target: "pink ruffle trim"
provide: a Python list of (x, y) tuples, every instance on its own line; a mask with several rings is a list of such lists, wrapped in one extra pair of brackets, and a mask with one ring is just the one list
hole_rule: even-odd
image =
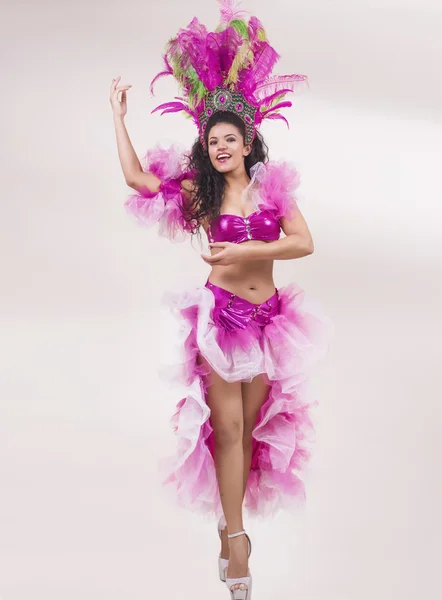
[(294, 216), (297, 206), (295, 192), (300, 183), (300, 175), (296, 168), (291, 164), (284, 162), (270, 162), (265, 165), (265, 173), (259, 177), (259, 194), (260, 198), (258, 202), (261, 210), (270, 210), (275, 212), (278, 218), (284, 217), (290, 219)]
[(185, 219), (183, 212), (183, 203), (185, 198), (181, 190), (181, 181), (192, 178), (192, 174), (185, 169), (185, 155), (179, 151), (175, 146), (166, 149), (159, 147), (149, 150), (141, 161), (143, 172), (149, 172), (157, 176), (161, 181), (161, 186), (157, 193), (150, 192), (147, 188), (130, 196), (125, 203), (126, 212), (140, 224), (146, 227), (150, 227), (157, 223), (159, 224), (159, 234), (172, 240), (180, 242), (185, 240), (194, 229), (196, 224)]
[(245, 498), (245, 508), (251, 515), (270, 516), (282, 508), (290, 510), (304, 504), (305, 490), (300, 476), (308, 461), (315, 432), (308, 411), (317, 403), (308, 399), (307, 393), (308, 375), (312, 366), (325, 354), (332, 331), (332, 326), (327, 318), (317, 316), (304, 308), (304, 292), (294, 284), (280, 289), (281, 311), (260, 335), (252, 329), (242, 333), (238, 344), (225, 343), (211, 317), (214, 305), (214, 297), (208, 288), (199, 288), (189, 293), (168, 296), (167, 301), (179, 319), (184, 342), (178, 377), (187, 387), (187, 394), (178, 404), (171, 422), (177, 437), (176, 455), (161, 462), (165, 486), (172, 486), (174, 498), (181, 506), (205, 514), (218, 516), (222, 513), (213, 458), (214, 453), (213, 430), (210, 423), (210, 410), (206, 403), (206, 380), (203, 366), (197, 364), (197, 357), (200, 353), (222, 378), (228, 381), (249, 381), (263, 372), (271, 386), (268, 397), (261, 409), (253, 434), (253, 450), (252, 465)]

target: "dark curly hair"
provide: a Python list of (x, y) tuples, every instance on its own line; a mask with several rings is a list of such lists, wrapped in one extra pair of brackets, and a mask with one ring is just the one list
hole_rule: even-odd
[[(205, 219), (209, 220), (219, 215), (226, 182), (224, 175), (214, 168), (209, 157), (208, 151), (204, 149), (199, 137), (195, 142), (189, 156), (189, 169), (196, 173), (193, 183), (195, 190), (191, 195), (190, 201), (187, 210), (186, 220), (200, 223)], [(258, 162), (268, 163), (268, 150), (261, 133), (257, 132), (252, 144), (251, 153), (244, 158), (246, 172), (250, 178), (250, 168)], [(208, 147), (208, 139), (211, 128), (215, 125), (221, 123), (227, 123), (236, 126), (240, 131), (244, 140), (245, 136), (245, 125), (239, 116), (227, 111), (220, 111), (213, 114), (208, 121), (205, 134), (206, 147)], [(196, 229), (200, 229), (197, 224)]]

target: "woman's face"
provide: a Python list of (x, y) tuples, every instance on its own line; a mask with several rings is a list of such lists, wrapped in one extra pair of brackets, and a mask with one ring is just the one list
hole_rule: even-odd
[(251, 145), (245, 146), (242, 134), (236, 126), (228, 123), (218, 123), (211, 128), (208, 138), (208, 150), (210, 159), (213, 166), (216, 170), (222, 173), (226, 173), (240, 168), (244, 169), (244, 157), (251, 153)]

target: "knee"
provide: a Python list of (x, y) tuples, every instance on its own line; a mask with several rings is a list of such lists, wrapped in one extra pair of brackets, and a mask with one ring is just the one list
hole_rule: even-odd
[(229, 447), (236, 444), (241, 443), (243, 436), (243, 424), (239, 421), (235, 421), (237, 420), (218, 424), (214, 431), (215, 443), (220, 447)]

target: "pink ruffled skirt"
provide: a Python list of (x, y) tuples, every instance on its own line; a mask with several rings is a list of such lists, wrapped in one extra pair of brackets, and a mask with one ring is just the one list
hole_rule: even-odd
[(208, 382), (207, 364), (227, 382), (241, 381), (248, 382), (261, 373), (269, 385), (268, 395), (259, 413), (253, 433), (252, 464), (243, 506), (250, 515), (271, 516), (281, 509), (294, 509), (304, 502), (305, 490), (301, 475), (309, 460), (314, 433), (310, 410), (317, 402), (308, 397), (308, 377), (311, 367), (325, 354), (332, 329), (329, 320), (305, 308), (303, 290), (295, 284), (276, 290), (274, 295), (262, 304), (254, 304), (208, 282), (205, 287), (169, 296), (168, 303), (179, 320), (183, 338), (182, 355), (178, 375), (186, 387), (186, 396), (179, 401), (171, 421), (177, 440), (176, 454), (161, 461), (165, 486), (171, 486), (179, 505), (198, 512), (219, 517), (222, 513), (214, 462), (214, 439), (206, 397)]

